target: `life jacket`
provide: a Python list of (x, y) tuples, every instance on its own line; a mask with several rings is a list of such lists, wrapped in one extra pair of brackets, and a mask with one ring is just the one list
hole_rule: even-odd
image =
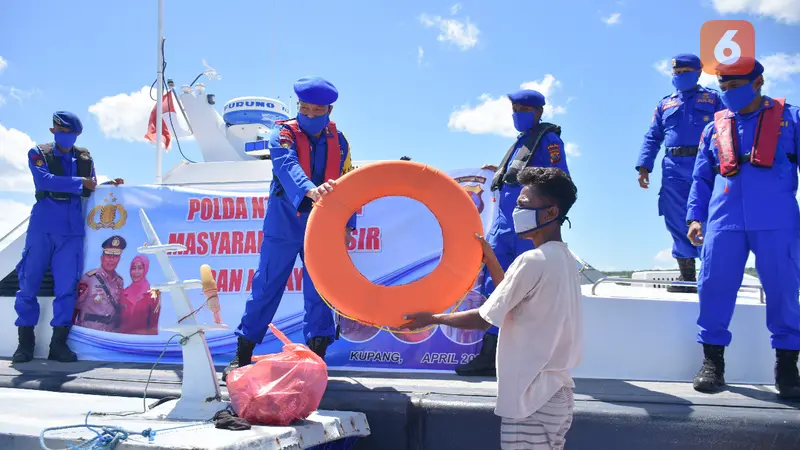
[[(342, 175), (341, 170), (342, 157), (337, 128), (334, 122), (330, 121), (326, 128), (323, 130), (327, 143), (327, 150), (324, 182), (337, 179)], [(296, 118), (284, 121), (276, 121), (275, 123), (279, 125), (284, 125), (288, 127), (294, 135), (295, 147), (299, 163), (302, 168), (309, 179), (312, 179), (311, 160), (311, 146), (307, 135), (300, 128)]]
[[(54, 144), (49, 143), (37, 146), (47, 165), (48, 171), (55, 176), (64, 176), (64, 169), (61, 161), (53, 153)], [(88, 178), (92, 177), (93, 161), (89, 152), (86, 148), (74, 146), (73, 149), (77, 157), (76, 165), (77, 167), (77, 177)], [(61, 201), (68, 200), (70, 195), (67, 193), (38, 190), (34, 193), (37, 201), (47, 197)], [(81, 194), (82, 197), (89, 197), (93, 192), (84, 187)]]
[(715, 113), (714, 124), (715, 122), (717, 155), (720, 162), (718, 172), (722, 177), (730, 177), (738, 173), (741, 165), (747, 162), (756, 167), (771, 168), (774, 162), (785, 102), (785, 98), (775, 99), (771, 107), (765, 108), (760, 112), (752, 149), (748, 153), (740, 154), (735, 134), (737, 129), (734, 116), (726, 117), (730, 111), (726, 109)]
[(504, 184), (518, 184), (517, 175), (522, 169), (526, 167), (538, 148), (541, 140), (546, 133), (553, 132), (560, 136), (561, 134), (561, 127), (552, 123), (542, 122), (536, 128), (526, 139), (509, 167), (508, 163), (514, 153), (516, 142), (509, 148), (493, 178), (491, 187), (491, 191), (495, 191), (501, 189)]

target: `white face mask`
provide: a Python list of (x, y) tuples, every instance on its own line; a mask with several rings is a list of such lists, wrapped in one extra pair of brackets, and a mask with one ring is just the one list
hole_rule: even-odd
[(512, 214), (512, 217), (515, 231), (518, 235), (525, 234), (548, 225), (558, 219), (556, 219), (546, 222), (540, 224), (538, 220), (538, 211), (551, 208), (553, 206), (546, 206), (534, 208), (528, 208), (516, 206)]

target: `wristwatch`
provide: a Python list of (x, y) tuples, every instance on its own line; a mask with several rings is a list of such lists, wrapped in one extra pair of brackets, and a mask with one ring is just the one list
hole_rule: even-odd
[(698, 223), (701, 221), (697, 220), (688, 220), (686, 221), (687, 225), (688, 226), (692, 226), (690, 225), (694, 222), (698, 222)]

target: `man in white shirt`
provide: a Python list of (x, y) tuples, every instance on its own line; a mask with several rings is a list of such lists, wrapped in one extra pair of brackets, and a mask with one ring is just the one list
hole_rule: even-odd
[(576, 200), (577, 189), (567, 174), (559, 168), (530, 167), (522, 170), (518, 176), (522, 189), (513, 213), (514, 229), (521, 238), (532, 240), (536, 248), (518, 255), (505, 274), (489, 244), (479, 235), (484, 254), (483, 260), (498, 286), (481, 308), (448, 314), (415, 313), (404, 317), (411, 321), (405, 328), (417, 329), (436, 324), (457, 328), (486, 330), (492, 325), (500, 327), (497, 357), (497, 376), (498, 392), (495, 413), (501, 417), (501, 450), (546, 449), (560, 450), (564, 448), (565, 436), (572, 423), (574, 383), (569, 372), (580, 363), (582, 333), (581, 294), (576, 261), (561, 236), (561, 226), (567, 219), (566, 215)]

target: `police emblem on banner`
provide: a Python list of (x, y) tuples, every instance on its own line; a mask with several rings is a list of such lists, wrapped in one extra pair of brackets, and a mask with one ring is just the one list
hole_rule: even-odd
[[(474, 176), (466, 176), (455, 178), (455, 181), (459, 183), (469, 195), (473, 201), (480, 215), (483, 211), (485, 206), (483, 199), (484, 190), (482, 185), (486, 182), (486, 177)], [(476, 182), (478, 184), (471, 184)], [(464, 184), (469, 182), (470, 184)]]
[(118, 203), (113, 193), (110, 193), (104, 200), (104, 204), (95, 206), (87, 215), (87, 224), (92, 230), (108, 229), (112, 229), (116, 230), (121, 228), (125, 225), (127, 218), (127, 212), (123, 205)]

